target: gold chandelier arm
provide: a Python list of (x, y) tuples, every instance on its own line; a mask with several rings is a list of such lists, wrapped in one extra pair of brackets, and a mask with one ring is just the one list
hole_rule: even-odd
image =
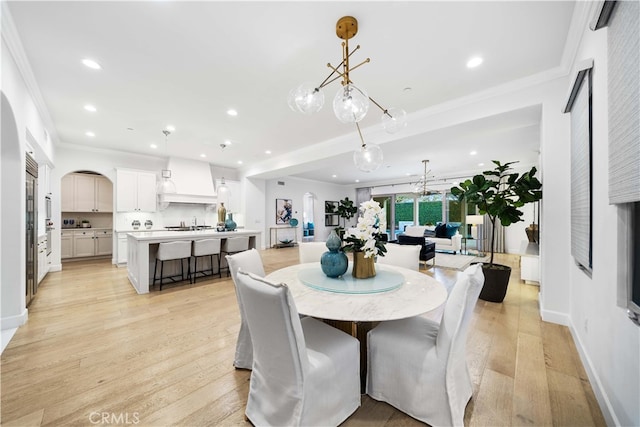
[(358, 122), (355, 122), (360, 139), (361, 140), (362, 148), (366, 147), (366, 143), (364, 141), (363, 136), (361, 132), (361, 130)]
[[(328, 81), (326, 79), (324, 83), (318, 88), (322, 88), (339, 79), (342, 77), (342, 74), (338, 72), (341, 75), (339, 75)], [(331, 73), (329, 77), (335, 73)]]
[(389, 113), (387, 109), (383, 107), (377, 102), (373, 99), (374, 98), (369, 97), (369, 100), (379, 108), (385, 114), (391, 118), (393, 118), (393, 116)]
[[(318, 87), (319, 89), (324, 87), (336, 80), (344, 76), (338, 69), (345, 64), (346, 58), (343, 58), (342, 62), (336, 67), (334, 67), (329, 63), (327, 63), (327, 67), (331, 68), (333, 70)], [(354, 52), (361, 48), (358, 44), (355, 49), (348, 54), (347, 58), (351, 56)], [(339, 76), (329, 80), (336, 72)]]

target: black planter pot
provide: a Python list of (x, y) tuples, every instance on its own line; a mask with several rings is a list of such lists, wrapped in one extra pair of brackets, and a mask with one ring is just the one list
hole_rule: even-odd
[(483, 264), (483, 271), (485, 278), (484, 284), (481, 292), (479, 298), (486, 301), (495, 302), (502, 302), (506, 294), (510, 276), (511, 268), (507, 266), (497, 264), (493, 264), (490, 268), (490, 264)]

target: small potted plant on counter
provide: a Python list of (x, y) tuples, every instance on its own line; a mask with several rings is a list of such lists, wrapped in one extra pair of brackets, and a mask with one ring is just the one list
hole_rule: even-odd
[(518, 209), (526, 204), (542, 200), (542, 184), (535, 176), (537, 169), (533, 166), (530, 171), (522, 174), (512, 172), (511, 165), (518, 162), (508, 162), (502, 165), (499, 161), (493, 160), (495, 167), (461, 183), (459, 187), (452, 187), (450, 191), (461, 202), (465, 202), (477, 207), (480, 214), (487, 215), (492, 225), (491, 241), (490, 245), (491, 251), (489, 264), (483, 264), (483, 272), (485, 276), (485, 282), (480, 295), (481, 299), (493, 302), (502, 302), (506, 294), (511, 268), (507, 266), (494, 263), (495, 241), (496, 234), (495, 229), (496, 220), (499, 219), (501, 224), (506, 227), (516, 222), (522, 221), (523, 212)]

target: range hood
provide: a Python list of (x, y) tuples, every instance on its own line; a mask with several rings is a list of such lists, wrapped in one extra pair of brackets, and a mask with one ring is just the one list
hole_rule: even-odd
[(158, 195), (160, 203), (179, 203), (202, 204), (215, 204), (217, 200), (214, 184), (209, 163), (200, 161), (176, 158), (170, 158), (166, 167), (171, 171), (171, 179), (174, 183), (176, 188), (176, 193), (161, 193)]

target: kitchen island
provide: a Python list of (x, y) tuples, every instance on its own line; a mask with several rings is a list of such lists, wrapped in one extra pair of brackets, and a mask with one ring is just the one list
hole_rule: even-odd
[(245, 236), (249, 236), (249, 248), (261, 249), (261, 232), (256, 230), (248, 230), (243, 229), (229, 232), (218, 232), (214, 230), (182, 231), (146, 231), (132, 232), (127, 234), (127, 261), (128, 277), (130, 282), (139, 294), (144, 294), (149, 292), (149, 286), (153, 278), (153, 272), (155, 265), (156, 254), (160, 243), (189, 240), (188, 241), (213, 238), (225, 239), (229, 237)]

